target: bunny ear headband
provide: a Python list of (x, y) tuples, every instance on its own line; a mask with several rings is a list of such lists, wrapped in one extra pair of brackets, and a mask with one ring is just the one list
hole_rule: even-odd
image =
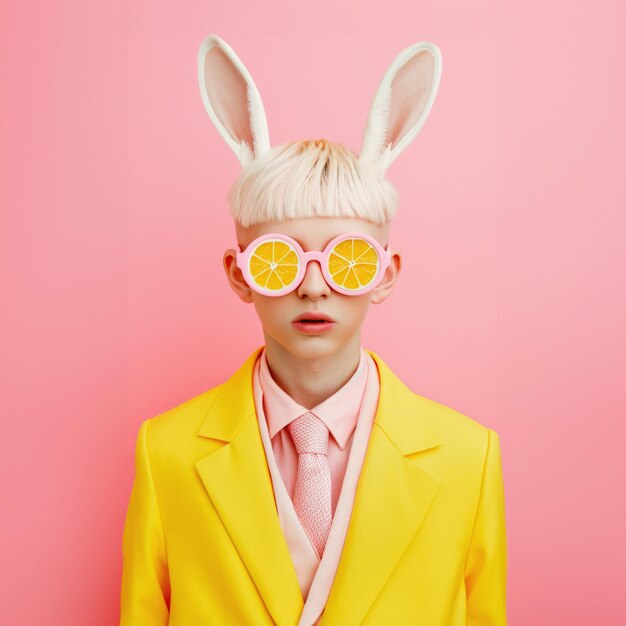
[[(439, 86), (442, 65), (441, 52), (435, 44), (421, 41), (403, 50), (389, 66), (377, 90), (368, 116), (359, 159), (362, 163), (371, 163), (379, 167), (381, 175), (415, 138), (428, 117)], [(199, 84), (202, 100), (210, 118), (243, 167), (270, 149), (268, 126), (262, 101), (251, 75), (230, 46), (216, 35), (210, 35), (202, 41), (198, 55)]]

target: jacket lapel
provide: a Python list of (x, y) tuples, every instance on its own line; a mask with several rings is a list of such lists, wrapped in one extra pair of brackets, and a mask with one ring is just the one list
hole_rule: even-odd
[[(359, 478), (353, 511), (339, 565), (321, 623), (349, 625), (360, 623), (417, 531), (441, 482), (441, 478), (421, 468), (409, 455), (441, 445), (432, 422), (427, 419), (417, 396), (403, 384), (374, 352), (367, 350), (377, 365), (381, 381), (378, 407), (361, 474)], [(271, 479), (259, 430), (254, 401), (252, 383), (253, 366), (263, 346), (255, 350), (237, 372), (222, 385), (197, 434), (224, 442), (224, 444), (196, 462), (196, 469), (213, 504), (258, 590), (274, 622), (280, 626), (292, 626), (298, 623), (304, 605), (296, 574), (280, 524), (276, 509)]]
[(320, 624), (341, 624), (345, 626), (360, 624), (419, 528), (442, 481), (440, 477), (422, 468), (408, 456), (439, 446), (441, 440), (419, 397), (406, 387), (374, 352), (368, 350), (378, 368), (380, 379), (380, 394), (378, 407), (358, 484), (348, 531), (336, 574)]
[(252, 388), (252, 376), (255, 359), (263, 347), (259, 347), (233, 376), (222, 385), (198, 432), (199, 436), (222, 440), (225, 444), (197, 461), (194, 465), (219, 516), (258, 590), (274, 622), (281, 626), (296, 626), (303, 607), (303, 600), (293, 563), (279, 521), (274, 499), (273, 488), (257, 421)]

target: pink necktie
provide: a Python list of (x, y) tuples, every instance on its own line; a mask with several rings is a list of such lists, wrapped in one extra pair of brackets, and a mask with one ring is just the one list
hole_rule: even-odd
[(318, 558), (322, 557), (332, 522), (331, 501), (331, 474), (328, 459), (328, 451), (329, 431), (325, 424), (311, 412), (306, 412), (291, 422), (288, 427), (298, 453), (298, 467), (293, 499), (294, 508), (317, 554)]

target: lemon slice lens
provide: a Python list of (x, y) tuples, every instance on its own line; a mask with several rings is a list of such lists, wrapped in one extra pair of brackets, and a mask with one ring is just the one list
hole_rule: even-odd
[(296, 251), (289, 243), (279, 240), (269, 240), (259, 244), (253, 251), (249, 259), (249, 270), (253, 280), (258, 285), (266, 289), (278, 291), (288, 286), (295, 280), (299, 267), (299, 259)]
[[(343, 289), (358, 291), (370, 285), (379, 273), (380, 261), (377, 251), (368, 241), (360, 238), (348, 238), (337, 243), (330, 252), (327, 263), (328, 270), (334, 282)], [(280, 240), (266, 240), (255, 247), (249, 259), (249, 270), (254, 282), (261, 287), (278, 292), (292, 284), (298, 273), (300, 266), (300, 260), (294, 247), (287, 242)]]
[(341, 241), (334, 246), (329, 256), (328, 263), (328, 270), (335, 283), (344, 289), (353, 290), (359, 290), (368, 286), (377, 276), (380, 262), (377, 251), (368, 241), (358, 238), (350, 238)]

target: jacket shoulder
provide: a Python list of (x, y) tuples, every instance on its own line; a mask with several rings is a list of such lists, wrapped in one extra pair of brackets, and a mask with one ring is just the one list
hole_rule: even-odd
[(187, 448), (190, 441), (194, 440), (203, 420), (221, 390), (223, 382), (174, 406), (154, 416), (144, 419), (140, 427), (149, 428), (147, 437), (148, 449), (153, 455), (160, 456), (169, 452), (181, 451)]
[(477, 420), (450, 406), (413, 392), (414, 397), (420, 414), (426, 415), (432, 429), (439, 433), (441, 439), (448, 449), (460, 459), (484, 459), (488, 448), (490, 437), (498, 436), (494, 430)]
[(429, 440), (445, 444), (444, 449), (454, 453), (460, 448), (464, 450), (463, 457), (475, 461), (477, 457), (484, 457), (489, 442), (490, 434), (495, 432), (478, 420), (473, 418), (450, 406), (427, 397), (416, 392), (385, 363), (378, 354), (372, 351), (368, 351), (375, 360), (380, 372), (381, 385), (387, 385), (387, 397), (390, 392), (394, 396), (389, 405), (393, 407), (403, 406), (406, 411), (404, 419), (414, 422), (414, 428), (419, 432), (421, 428), (427, 432)]

